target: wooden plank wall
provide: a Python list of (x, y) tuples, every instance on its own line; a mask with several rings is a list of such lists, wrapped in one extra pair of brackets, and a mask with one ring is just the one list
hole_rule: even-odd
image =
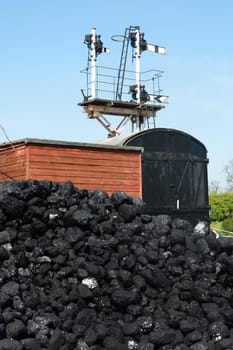
[(141, 177), (141, 151), (137, 150), (129, 150), (88, 147), (73, 147), (56, 145), (40, 144), (28, 144), (28, 177), (40, 180), (46, 179), (63, 183), (68, 180), (72, 181), (76, 187), (89, 190), (96, 189), (102, 189), (110, 194), (115, 191), (123, 191), (132, 196), (142, 198)]
[(27, 161), (26, 157), (27, 151), (25, 144), (19, 144), (17, 145), (11, 145), (0, 147), (0, 181), (13, 180), (24, 180), (28, 177), (26, 176), (27, 170)]

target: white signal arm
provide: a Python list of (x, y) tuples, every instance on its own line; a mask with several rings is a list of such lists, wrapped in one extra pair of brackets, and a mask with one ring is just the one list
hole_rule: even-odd
[(165, 47), (161, 47), (156, 45), (148, 44), (147, 42), (147, 46), (146, 50), (152, 52), (154, 52), (160, 54), (166, 54), (166, 49)]

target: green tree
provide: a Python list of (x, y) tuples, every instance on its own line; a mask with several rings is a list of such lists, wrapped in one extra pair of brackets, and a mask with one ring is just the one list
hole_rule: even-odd
[(209, 196), (209, 201), (211, 208), (211, 220), (214, 221), (222, 221), (227, 218), (232, 214), (233, 214), (233, 193), (226, 192), (228, 193), (221, 193), (217, 194), (211, 193)]
[(223, 220), (222, 225), (222, 229), (226, 231), (231, 232), (233, 233), (233, 215), (230, 215), (229, 217)]

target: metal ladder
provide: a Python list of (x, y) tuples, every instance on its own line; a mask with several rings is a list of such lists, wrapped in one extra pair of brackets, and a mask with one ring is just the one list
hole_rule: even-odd
[(130, 32), (134, 31), (135, 26), (130, 26), (130, 27), (125, 29), (124, 40), (123, 40), (121, 57), (120, 62), (118, 73), (117, 83), (116, 92), (116, 100), (121, 101), (122, 99), (122, 92), (124, 83), (124, 79), (126, 66), (128, 52)]

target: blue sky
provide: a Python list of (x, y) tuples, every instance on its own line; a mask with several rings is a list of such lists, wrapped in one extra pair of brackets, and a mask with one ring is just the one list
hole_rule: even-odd
[[(87, 48), (83, 43), (85, 34), (89, 33), (92, 27), (96, 27), (106, 47), (111, 49), (110, 55), (100, 55), (98, 64), (117, 68), (120, 60), (121, 45), (110, 40), (113, 34), (122, 34), (129, 25), (140, 26), (148, 42), (166, 47), (167, 55), (158, 55), (145, 52), (142, 59), (146, 69), (157, 69), (165, 71), (161, 84), (164, 94), (169, 95), (169, 103), (164, 110), (158, 113), (157, 127), (174, 128), (189, 133), (205, 144), (208, 150), (209, 164), (209, 181), (219, 181), (225, 188), (225, 178), (224, 167), (233, 157), (232, 145), (233, 117), (232, 97), (233, 85), (233, 27), (232, 23), (233, 1), (229, 0), (162, 0), (127, 1), (91, 0), (87, 1), (71, 0), (0, 0), (0, 122), (11, 141), (27, 137), (85, 142), (106, 138), (106, 132), (96, 121), (88, 119), (77, 104), (82, 100), (81, 88), (86, 88), (80, 71), (87, 65)], [(0, 142), (6, 142), (3, 132), (0, 136)]]

